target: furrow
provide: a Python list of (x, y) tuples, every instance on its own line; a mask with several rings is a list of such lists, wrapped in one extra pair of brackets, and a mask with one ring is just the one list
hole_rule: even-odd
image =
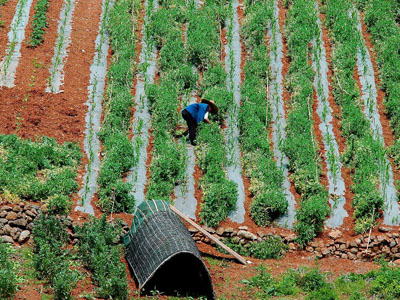
[[(322, 133), (326, 159), (327, 169), (327, 174), (329, 185), (329, 193), (333, 196), (333, 200), (330, 196), (329, 201), (331, 205), (331, 211), (330, 216), (326, 222), (326, 225), (333, 228), (341, 226), (344, 218), (349, 215), (344, 208), (346, 202), (345, 195), (345, 184), (342, 175), (342, 164), (340, 161), (339, 148), (333, 130), (332, 119), (332, 110), (328, 101), (329, 93), (328, 70), (328, 65), (326, 55), (326, 51), (322, 37), (321, 19), (317, 18), (317, 22), (319, 29), (319, 36), (312, 41), (313, 48), (313, 60), (312, 64), (315, 73), (314, 84), (318, 99), (318, 106), (317, 111), (318, 115), (321, 120), (319, 127)], [(318, 15), (318, 4), (315, 2), (315, 9)]]
[(63, 85), (64, 77), (64, 64), (68, 54), (68, 50), (71, 40), (70, 38), (72, 30), (72, 17), (75, 6), (76, 0), (65, 0), (64, 5), (60, 13), (60, 19), (58, 29), (58, 37), (54, 49), (54, 54), (52, 60), (52, 65), (49, 71), (50, 72), (49, 81), (46, 88), (46, 92), (51, 93), (57, 94), (62, 92), (61, 86)]
[(100, 160), (99, 156), (100, 148), (100, 140), (98, 135), (101, 127), (102, 103), (105, 87), (105, 82), (107, 71), (107, 56), (110, 43), (109, 35), (106, 30), (109, 14), (109, 10), (113, 4), (113, 0), (102, 0), (102, 12), (99, 27), (99, 32), (96, 39), (95, 46), (95, 53), (91, 69), (90, 80), (88, 88), (89, 96), (86, 104), (88, 107), (88, 112), (85, 119), (86, 123), (84, 145), (84, 149), (88, 159), (88, 163), (85, 167), (84, 184), (78, 194), (82, 200), (82, 206), (77, 206), (75, 210), (91, 214), (94, 214), (94, 210), (91, 204), (91, 200), (98, 189), (97, 179), (100, 167)]
[[(360, 82), (362, 87), (361, 92), (361, 98), (364, 105), (363, 112), (369, 122), (370, 127), (374, 138), (377, 141), (384, 147), (383, 131), (377, 104), (377, 89), (375, 83), (375, 77), (372, 62), (362, 34), (362, 30), (359, 12), (357, 10), (357, 27), (362, 38), (362, 41), (359, 49), (357, 53), (357, 65)], [(395, 187), (392, 166), (385, 153), (382, 152), (379, 158), (378, 164), (380, 181), (380, 192), (384, 200), (384, 225), (399, 225), (399, 206), (397, 200), (397, 191)]]
[(288, 204), (287, 213), (278, 219), (278, 223), (282, 226), (292, 228), (295, 220), (295, 198), (290, 189), (291, 185), (289, 178), (289, 162), (287, 157), (283, 152), (284, 141), (286, 140), (286, 123), (284, 106), (282, 94), (283, 92), (283, 77), (282, 75), (283, 65), (282, 61), (283, 57), (283, 46), (282, 35), (280, 31), (279, 20), (279, 15), (278, 0), (274, 0), (274, 18), (267, 31), (271, 45), (270, 58), (271, 76), (273, 80), (269, 88), (269, 96), (272, 114), (272, 140), (274, 156), (278, 167), (282, 170), (283, 178), (282, 188)]
[(245, 215), (244, 200), (245, 202), (244, 186), (242, 177), (241, 156), (239, 141), (238, 114), (241, 100), (240, 84), (241, 86), (241, 63), (242, 55), (241, 51), (240, 34), (238, 15), (237, 9), (239, 4), (238, 0), (233, 0), (231, 5), (232, 11), (232, 17), (227, 20), (227, 27), (232, 29), (228, 31), (231, 35), (229, 43), (225, 47), (226, 54), (225, 61), (227, 75), (227, 90), (233, 93), (234, 103), (230, 108), (228, 112), (228, 116), (226, 120), (225, 138), (227, 151), (227, 174), (228, 178), (237, 184), (238, 192), (238, 198), (235, 210), (231, 212), (229, 216), (232, 221), (238, 223), (243, 223)]
[(25, 38), (25, 29), (28, 23), (30, 10), (33, 0), (20, 0), (17, 5), (14, 17), (11, 24), (11, 28), (8, 34), (8, 44), (5, 56), (0, 63), (0, 86), (11, 87), (15, 86), (14, 82), (15, 80), (15, 75), (18, 65), (21, 54), (20, 52), (22, 43)]
[(137, 157), (137, 164), (131, 169), (127, 179), (128, 182), (132, 183), (132, 188), (131, 193), (134, 197), (136, 206), (140, 205), (145, 199), (144, 191), (147, 180), (146, 172), (147, 156), (147, 148), (150, 136), (149, 131), (151, 125), (150, 122), (150, 117), (147, 96), (145, 92), (145, 85), (153, 83), (156, 70), (156, 58), (157, 50), (150, 43), (146, 25), (149, 23), (152, 11), (158, 9), (158, 1), (154, 0), (153, 5), (153, 10), (148, 8), (149, 1), (145, 0), (145, 4), (146, 14), (142, 31), (143, 36), (142, 47), (139, 63), (143, 70), (138, 74), (138, 78), (136, 86), (135, 101), (135, 112), (133, 118), (132, 130), (134, 135), (132, 141)]

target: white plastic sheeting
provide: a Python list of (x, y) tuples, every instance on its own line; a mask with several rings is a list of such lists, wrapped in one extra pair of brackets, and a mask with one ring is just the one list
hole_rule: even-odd
[(83, 180), (84, 184), (78, 193), (82, 201), (82, 206), (76, 206), (75, 210), (94, 215), (94, 210), (91, 204), (91, 200), (98, 189), (97, 179), (100, 167), (100, 160), (99, 156), (100, 148), (100, 140), (98, 136), (101, 125), (102, 103), (105, 87), (105, 82), (107, 71), (107, 56), (110, 43), (109, 36), (104, 28), (107, 23), (109, 10), (114, 1), (110, 0), (102, 0), (102, 12), (99, 27), (99, 31), (95, 43), (95, 53), (92, 65), (90, 69), (90, 82), (88, 88), (88, 99), (86, 103), (88, 107), (88, 111), (85, 118), (86, 123), (84, 145), (84, 149), (88, 159), (88, 163), (85, 167), (85, 174)]
[[(142, 47), (140, 55), (140, 64), (145, 71), (145, 73), (141, 72), (137, 75), (137, 79), (135, 99), (135, 111), (133, 119), (133, 132), (134, 134), (132, 142), (134, 147), (137, 151), (138, 159), (136, 166), (131, 169), (126, 182), (132, 183), (132, 189), (131, 193), (135, 198), (135, 205), (137, 206), (145, 200), (144, 190), (147, 180), (146, 172), (147, 156), (147, 148), (150, 136), (149, 131), (151, 124), (147, 96), (145, 93), (145, 84), (153, 84), (156, 70), (156, 48), (149, 43), (146, 29), (150, 16), (146, 14), (142, 31), (143, 38), (142, 43)], [(153, 5), (155, 11), (158, 7), (158, 1), (154, 0)], [(149, 1), (145, 0), (145, 10), (148, 10)]]
[[(321, 121), (319, 128), (322, 134), (324, 147), (326, 152), (327, 176), (329, 185), (329, 193), (334, 196), (334, 199), (330, 198), (331, 210), (330, 216), (326, 222), (326, 226), (334, 228), (339, 227), (343, 224), (343, 219), (349, 215), (344, 208), (346, 202), (345, 195), (345, 184), (342, 175), (342, 164), (340, 161), (339, 148), (333, 131), (332, 120), (332, 110), (328, 102), (329, 93), (328, 70), (328, 65), (326, 55), (326, 51), (322, 37), (322, 32), (321, 21), (317, 17), (317, 22), (319, 29), (319, 36), (312, 41), (313, 48), (312, 65), (315, 72), (314, 85), (318, 99), (317, 113)], [(318, 4), (315, 2), (315, 9), (318, 16)]]
[(8, 46), (6, 52), (6, 54), (0, 63), (0, 86), (13, 87), (14, 85), (16, 71), (21, 55), (20, 51), (22, 42), (25, 38), (25, 29), (28, 23), (29, 17), (29, 12), (32, 4), (32, 0), (20, 0), (16, 7), (16, 11), (11, 24), (11, 28), (8, 34)]
[(268, 28), (268, 34), (270, 41), (270, 62), (272, 81), (269, 90), (269, 96), (272, 113), (272, 139), (274, 156), (278, 167), (282, 170), (284, 179), (282, 186), (285, 196), (288, 202), (288, 208), (287, 213), (280, 217), (277, 221), (279, 225), (289, 228), (292, 228), (295, 220), (295, 200), (294, 196), (290, 190), (291, 184), (288, 175), (288, 168), (289, 164), (288, 159), (282, 151), (286, 138), (286, 134), (285, 130), (286, 124), (284, 105), (282, 94), (283, 92), (283, 80), (282, 73), (283, 65), (282, 61), (283, 57), (283, 46), (282, 37), (279, 24), (279, 14), (278, 1), (274, 0), (274, 18), (273, 23)]
[(65, 59), (67, 58), (68, 52), (68, 48), (71, 42), (70, 37), (72, 30), (72, 17), (75, 6), (76, 0), (65, 0), (64, 5), (60, 13), (60, 18), (58, 28), (58, 36), (54, 48), (54, 54), (52, 60), (52, 65), (49, 70), (50, 74), (49, 81), (45, 92), (56, 94), (62, 92), (61, 87), (63, 85), (64, 77), (64, 71), (63, 73)]
[(229, 111), (229, 115), (226, 121), (227, 128), (224, 132), (228, 152), (227, 177), (237, 184), (238, 192), (238, 197), (235, 210), (229, 216), (232, 221), (240, 224), (244, 222), (245, 211), (244, 204), (245, 199), (244, 186), (242, 177), (241, 156), (239, 141), (238, 115), (241, 98), (240, 88), (241, 82), (241, 54), (240, 32), (238, 14), (237, 10), (239, 4), (238, 0), (233, 0), (231, 5), (233, 13), (232, 19), (227, 19), (227, 27), (232, 26), (232, 34), (231, 43), (228, 43), (225, 48), (226, 54), (225, 60), (226, 70), (228, 74), (227, 79), (227, 87), (229, 91), (233, 92), (234, 104)]
[[(357, 10), (358, 29), (362, 38), (362, 47), (357, 54), (357, 64), (360, 81), (362, 87), (361, 92), (361, 97), (364, 103), (364, 109), (363, 111), (370, 124), (374, 139), (379, 141), (384, 147), (383, 131), (377, 104), (377, 91), (375, 83), (375, 77), (372, 62), (362, 34), (362, 28), (358, 11)], [(399, 225), (399, 206), (397, 200), (397, 191), (395, 187), (392, 166), (386, 155), (385, 155), (381, 162), (379, 162), (380, 176), (380, 191), (384, 201), (384, 225)]]

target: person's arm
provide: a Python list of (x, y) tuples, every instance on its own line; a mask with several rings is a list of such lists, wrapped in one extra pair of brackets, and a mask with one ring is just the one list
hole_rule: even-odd
[(207, 111), (204, 117), (204, 122), (205, 122), (209, 124), (211, 124), (211, 122), (208, 118), (208, 113)]

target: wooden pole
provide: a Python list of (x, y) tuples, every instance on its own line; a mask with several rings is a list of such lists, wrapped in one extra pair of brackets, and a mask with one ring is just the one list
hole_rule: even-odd
[(245, 258), (244, 258), (230, 248), (224, 244), (218, 239), (213, 236), (208, 232), (192, 220), (177, 209), (174, 206), (170, 205), (171, 210), (190, 224), (202, 233), (211, 240), (213, 241), (226, 251), (232, 255), (241, 263), (245, 265), (248, 263)]

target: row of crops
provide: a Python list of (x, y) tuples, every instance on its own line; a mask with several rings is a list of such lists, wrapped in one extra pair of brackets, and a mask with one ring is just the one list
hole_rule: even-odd
[[(398, 165), (398, 111), (398, 80), (397, 76), (399, 27), (394, 19), (399, 7), (388, 1), (360, 1), (353, 3), (346, 0), (317, 2), (307, 0), (295, 1), (243, 1), (245, 17), (238, 23), (238, 2), (211, 0), (203, 2), (174, 0), (118, 1), (104, 0), (90, 81), (85, 148), (88, 159), (83, 186), (79, 194), (83, 198), (80, 210), (93, 213), (91, 201), (97, 192), (99, 208), (106, 212), (132, 212), (134, 207), (146, 199), (161, 199), (173, 201), (178, 197), (176, 188), (193, 181), (193, 171), (188, 173), (188, 160), (194, 157), (193, 148), (187, 147), (184, 139), (175, 137), (176, 129), (183, 122), (179, 112), (197, 96), (214, 100), (220, 109), (218, 115), (211, 116), (212, 124), (199, 124), (195, 151), (196, 163), (201, 172), (198, 185), (202, 193), (200, 216), (202, 222), (213, 227), (244, 209), (243, 177), (249, 178), (251, 198), (250, 211), (239, 217), (239, 223), (249, 216), (258, 226), (266, 226), (276, 220), (282, 225), (295, 229), (299, 234), (298, 241), (303, 244), (321, 231), (329, 215), (332, 226), (340, 226), (348, 213), (344, 209), (346, 187), (355, 195), (352, 201), (356, 232), (364, 232), (374, 225), (384, 210), (384, 224), (398, 224), (398, 208), (392, 161)], [(388, 115), (397, 141), (386, 151), (377, 105), (375, 80), (370, 55), (360, 28), (360, 18), (356, 7), (365, 12), (364, 19), (373, 41)], [(62, 68), (69, 42), (75, 1), (66, 0), (61, 12), (48, 92), (58, 92), (63, 79)], [(20, 0), (11, 30), (16, 39), (10, 41), (2, 63), (1, 81), (8, 80), (9, 65), (17, 66), (18, 51), (24, 38), (16, 30), (24, 31), (25, 13), (30, 10), (29, 0)], [(321, 36), (322, 26), (329, 30), (329, 42), (333, 48), (330, 67), (334, 73), (330, 79), (334, 101), (340, 109), (340, 132), (346, 144), (344, 153), (339, 153), (339, 144), (333, 130), (326, 54)], [(40, 49), (47, 23), (48, 1), (37, 1), (30, 45)], [(288, 72), (284, 75), (281, 60), (283, 54), (282, 34), (287, 46)], [(343, 167), (350, 170), (353, 185), (344, 187)], [(284, 26), (280, 27), (278, 14), (283, 8), (287, 13)], [(106, 60), (109, 43), (112, 49), (112, 59)], [(319, 126), (322, 136), (321, 142), (315, 130)], [(321, 180), (326, 172), (328, 179), (328, 186)], [(194, 214), (197, 204), (192, 202), (190, 211)], [(316, 125), (315, 116), (318, 112), (321, 123)], [(240, 82), (240, 72), (244, 72), (244, 81)], [(320, 107), (314, 111), (316, 98)], [(140, 54), (131, 50), (140, 48)], [(295, 194), (298, 207), (295, 211)], [(320, 14), (326, 16), (323, 23)], [(289, 94), (283, 97), (283, 89)]]

